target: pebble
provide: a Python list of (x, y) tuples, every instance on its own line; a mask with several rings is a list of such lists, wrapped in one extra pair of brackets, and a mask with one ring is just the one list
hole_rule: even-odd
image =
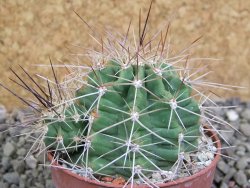
[(25, 164), (23, 160), (15, 160), (11, 161), (11, 163), (13, 167), (14, 170), (20, 174), (22, 174), (25, 170)]
[(25, 174), (23, 174), (20, 176), (19, 187), (22, 188), (26, 188), (26, 178), (27, 178)]
[(234, 178), (237, 184), (241, 186), (248, 184), (247, 183), (247, 178), (245, 174), (242, 170), (239, 170), (234, 176)]
[(214, 154), (211, 152), (206, 152), (206, 157), (207, 155), (208, 159), (213, 160), (214, 158)]
[(15, 153), (16, 148), (15, 147), (12, 143), (8, 142), (3, 146), (3, 154), (8, 157), (9, 156), (10, 156)]
[(227, 173), (225, 177), (223, 179), (224, 182), (228, 183), (231, 178), (233, 177), (236, 172), (236, 169), (232, 167), (231, 169), (230, 167), (230, 169)]
[[(230, 160), (228, 163), (229, 166), (234, 167), (235, 163), (235, 160)], [(230, 156), (231, 156), (231, 155), (230, 154)]]
[(10, 159), (9, 158), (4, 156), (4, 158), (3, 156), (1, 162), (2, 166), (3, 170), (4, 168), (4, 171), (10, 168), (11, 164), (10, 163)]
[(224, 182), (222, 182), (220, 186), (220, 188), (228, 188), (228, 185)]
[(25, 156), (27, 154), (27, 150), (25, 148), (21, 148), (17, 150), (17, 155), (20, 156)]
[(11, 173), (7, 173), (3, 175), (3, 179), (9, 183), (12, 184), (18, 184), (19, 182), (19, 176), (17, 172), (9, 172)]
[(240, 170), (244, 170), (247, 166), (250, 161), (250, 158), (244, 157), (240, 159), (239, 159), (236, 164), (236, 167)]
[(153, 173), (152, 175), (152, 179), (154, 179), (156, 181), (162, 180), (161, 174), (159, 173)]
[(213, 161), (209, 160), (204, 163), (205, 166), (209, 166), (212, 162)]
[[(17, 144), (18, 147), (21, 147), (25, 144), (25, 139), (22, 135), (20, 138), (19, 136), (19, 140)], [(21, 149), (23, 148), (19, 148)]]
[(197, 153), (197, 158), (198, 158), (200, 162), (204, 162), (208, 160), (208, 156), (204, 153), (200, 152)]
[(219, 170), (225, 174), (229, 171), (230, 167), (222, 160), (219, 161), (217, 166)]
[(241, 114), (242, 118), (246, 120), (250, 121), (250, 108), (246, 108)]
[(226, 115), (229, 121), (233, 122), (234, 121), (238, 120), (239, 118), (239, 114), (234, 110), (228, 110), (226, 113)]
[(220, 170), (216, 170), (214, 178), (214, 181), (219, 184), (223, 179), (224, 175)]
[(35, 156), (31, 155), (29, 156), (25, 159), (25, 161), (27, 166), (31, 169), (35, 169), (37, 166), (37, 159), (33, 157)]
[(250, 124), (240, 124), (240, 129), (241, 133), (248, 137), (250, 137)]
[(246, 148), (243, 146), (238, 146), (237, 149), (236, 153), (237, 155), (242, 157), (245, 156)]

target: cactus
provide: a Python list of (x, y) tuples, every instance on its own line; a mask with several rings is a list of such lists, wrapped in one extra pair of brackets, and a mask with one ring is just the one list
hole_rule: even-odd
[[(54, 118), (46, 120), (48, 125), (45, 142), (47, 146), (51, 146), (55, 150), (59, 150), (61, 146), (58, 146), (57, 141), (63, 146), (72, 157), (77, 159), (75, 163), (82, 161), (82, 165), (92, 170), (96, 173), (110, 175), (121, 175), (127, 178), (131, 177), (136, 166), (141, 168), (146, 171), (163, 170), (169, 170), (175, 163), (181, 153), (196, 150), (198, 136), (200, 135), (199, 130), (200, 109), (196, 101), (191, 98), (191, 87), (185, 85), (172, 66), (168, 63), (161, 61), (152, 64), (150, 59), (142, 64), (138, 65), (132, 63), (125, 66), (115, 59), (112, 59), (100, 68), (97, 68), (86, 75), (87, 80), (85, 85), (76, 91), (76, 100), (74, 103), (74, 108), (69, 106), (63, 113), (64, 121), (59, 121), (53, 122)], [(76, 115), (80, 115), (82, 120), (71, 118)], [(76, 142), (81, 140), (81, 145), (73, 147)]]
[[(36, 122), (28, 121), (27, 125), (32, 129), (31, 133), (40, 132), (41, 134), (34, 142), (33, 149), (37, 146), (41, 152), (47, 150), (53, 154), (53, 160), (67, 165), (68, 169), (89, 178), (96, 179), (97, 176), (121, 176), (127, 180), (125, 187), (130, 183), (132, 188), (136, 180), (155, 188), (155, 182), (151, 181), (152, 174), (160, 174), (163, 179), (159, 182), (170, 181), (182, 176), (181, 172), (185, 171), (186, 175), (191, 175), (193, 156), (200, 152), (209, 152), (210, 159), (205, 165), (209, 164), (217, 151), (212, 142), (204, 135), (204, 124), (223, 137), (220, 132), (212, 124), (230, 125), (214, 115), (202, 105), (206, 102), (215, 104), (205, 92), (200, 90), (200, 86), (204, 85), (209, 87), (222, 88), (228, 89), (229, 86), (208, 82), (203, 84), (202, 80), (208, 73), (201, 74), (203, 68), (194, 68), (188, 64), (190, 54), (188, 51), (197, 40), (192, 43), (190, 47), (173, 56), (170, 52), (170, 44), (166, 44), (169, 25), (165, 36), (160, 31), (146, 43), (144, 42), (146, 33), (147, 18), (142, 32), (139, 36), (139, 43), (134, 45), (137, 39), (133, 34), (133, 41), (128, 40), (129, 27), (126, 35), (120, 39), (108, 33), (107, 41), (95, 39), (102, 48), (101, 52), (91, 51), (89, 56), (92, 60), (92, 66), (64, 66), (72, 71), (66, 76), (64, 81), (59, 83), (51, 61), (51, 66), (55, 81), (40, 76), (46, 84), (39, 84), (21, 67), (35, 87), (28, 84), (14, 71), (12, 71), (22, 84), (13, 81), (32, 94), (39, 102), (40, 106), (33, 105), (31, 101), (21, 97), (4, 86), (9, 91), (33, 109)], [(152, 48), (153, 43), (161, 33), (157, 46)], [(147, 17), (148, 19), (150, 8)]]

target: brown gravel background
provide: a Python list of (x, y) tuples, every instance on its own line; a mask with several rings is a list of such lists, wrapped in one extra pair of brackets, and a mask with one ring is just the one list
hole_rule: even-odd
[[(90, 24), (94, 25), (109, 26), (115, 30), (120, 32), (125, 33), (131, 17), (133, 17), (133, 25), (137, 26), (138, 15), (140, 7), (145, 14), (149, 5), (149, 0), (85, 0), (69, 1), (57, 0), (53, 1), (45, 0), (41, 1), (37, 0), (0, 0), (0, 82), (15, 89), (18, 93), (23, 94), (16, 86), (12, 85), (8, 78), (12, 73), (7, 69), (11, 66), (18, 70), (18, 64), (22, 65), (31, 72), (37, 72), (45, 74), (52, 74), (44, 68), (31, 66), (33, 64), (48, 64), (48, 55), (54, 60), (59, 59), (64, 62), (68, 62), (68, 52), (67, 48), (72, 44), (80, 44), (86, 47), (90, 47), (94, 45), (88, 34), (89, 30), (72, 11), (75, 10)], [(192, 0), (188, 1), (180, 0), (155, 0), (152, 8), (149, 27), (155, 32), (169, 17), (173, 18), (171, 31), (176, 48), (179, 46), (185, 46), (201, 35), (203, 36), (199, 46), (196, 48), (198, 57), (203, 57), (224, 58), (220, 63), (213, 62), (210, 67), (215, 72), (209, 77), (214, 81), (235, 85), (239, 85), (249, 87), (243, 90), (236, 90), (235, 92), (217, 91), (218, 94), (224, 98), (239, 96), (244, 100), (250, 100), (250, 78), (249, 74), (250, 68), (250, 1), (242, 0), (219, 0), (215, 1), (205, 0)], [(10, 94), (0, 88), (0, 103), (6, 104), (10, 110), (14, 105), (21, 105)]]

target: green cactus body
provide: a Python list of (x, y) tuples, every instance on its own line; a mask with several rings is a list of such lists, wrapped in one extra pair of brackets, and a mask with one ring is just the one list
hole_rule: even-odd
[[(47, 146), (53, 145), (53, 150), (58, 146), (54, 144), (56, 135), (62, 135), (64, 144), (71, 155), (74, 162), (87, 168), (91, 168), (95, 174), (112, 175), (121, 175), (128, 179), (135, 174), (135, 168), (139, 167), (144, 170), (144, 174), (156, 171), (170, 170), (179, 158), (180, 153), (196, 150), (197, 143), (197, 139), (200, 134), (199, 129), (199, 122), (200, 112), (198, 104), (191, 96), (192, 91), (190, 86), (185, 85), (173, 67), (165, 63), (153, 64), (145, 63), (142, 65), (131, 64), (126, 66), (120, 64), (118, 61), (112, 60), (106, 64), (104, 68), (93, 70), (87, 76), (86, 84), (76, 92), (76, 100), (74, 105), (77, 106), (77, 111), (72, 111), (71, 106), (65, 112), (66, 117), (70, 116), (71, 112), (76, 112), (80, 114), (82, 118), (81, 121), (76, 122), (70, 117), (63, 122), (53, 122), (53, 120), (48, 120), (48, 129), (45, 141)], [(81, 142), (81, 146), (71, 149), (74, 144), (73, 139), (76, 134), (82, 138)]]

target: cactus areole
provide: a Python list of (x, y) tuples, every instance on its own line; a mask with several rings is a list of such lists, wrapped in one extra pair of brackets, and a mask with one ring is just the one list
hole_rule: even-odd
[(128, 179), (139, 174), (141, 170), (144, 175), (157, 171), (162, 173), (173, 170), (174, 165), (182, 158), (185, 153), (196, 150), (197, 140), (200, 134), (200, 110), (196, 101), (191, 97), (192, 87), (181, 80), (174, 67), (164, 60), (155, 62), (149, 60), (139, 64), (133, 63), (126, 65), (121, 61), (117, 59), (111, 59), (101, 66), (94, 69), (86, 75), (86, 84), (75, 92), (75, 102), (67, 107), (62, 115), (63, 121), (53, 120), (56, 118), (47, 118), (48, 129), (45, 138), (46, 146), (50, 146), (51, 150), (59, 150), (65, 148), (65, 152), (69, 155), (68, 160), (76, 165), (83, 166), (95, 174), (111, 176), (116, 175), (122, 176)]

